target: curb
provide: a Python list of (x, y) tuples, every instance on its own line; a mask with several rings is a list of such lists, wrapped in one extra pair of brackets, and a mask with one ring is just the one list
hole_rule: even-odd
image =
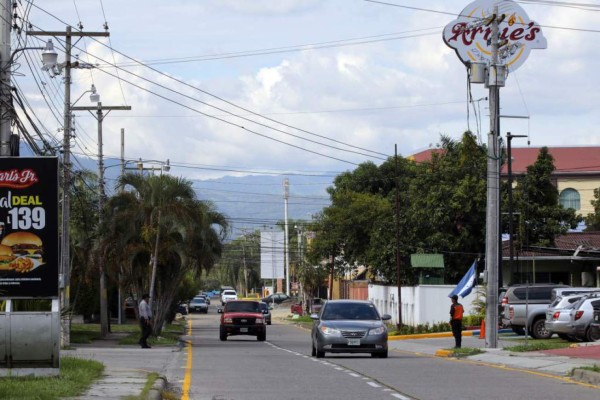
[(435, 356), (438, 357), (448, 357), (452, 356), (453, 352), (454, 351), (448, 350), (440, 349), (435, 352)]
[[(417, 334), (407, 335), (403, 335), (389, 336), (387, 340), (407, 340), (416, 339), (435, 338), (439, 338), (452, 337), (453, 336), (451, 332), (438, 332), (440, 333)], [(465, 337), (470, 336), (474, 336), (474, 331), (462, 331), (462, 336)]]
[(167, 383), (167, 379), (163, 376), (159, 376), (155, 381), (152, 387), (149, 391), (148, 394), (147, 399), (152, 400), (161, 400), (162, 398), (162, 392), (163, 392), (165, 388)]
[(598, 372), (582, 369), (575, 369), (573, 372), (572, 378), (578, 381), (598, 386), (600, 386), (600, 372)]

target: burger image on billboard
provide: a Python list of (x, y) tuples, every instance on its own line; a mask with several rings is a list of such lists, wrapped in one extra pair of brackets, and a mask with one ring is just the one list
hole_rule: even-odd
[(38, 236), (30, 232), (22, 231), (17, 231), (9, 234), (2, 239), (1, 245), (8, 246), (11, 248), (13, 253), (17, 256), (25, 256), (32, 259), (41, 260), (43, 253), (42, 241)]
[(11, 247), (4, 245), (0, 245), (0, 270), (5, 270), (12, 269), (11, 265), (10, 265), (13, 260), (15, 260), (16, 257), (13, 252), (11, 248)]

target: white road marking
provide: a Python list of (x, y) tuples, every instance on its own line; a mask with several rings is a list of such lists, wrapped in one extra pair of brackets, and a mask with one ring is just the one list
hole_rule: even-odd
[(360, 375), (355, 373), (349, 373), (349, 375), (350, 375), (357, 378), (361, 376)]
[(381, 387), (381, 386), (374, 382), (370, 381), (368, 382), (367, 383), (367, 384), (373, 387), (377, 388)]
[(397, 393), (393, 393), (392, 395), (391, 393), (392, 397), (393, 397), (403, 400), (411, 400), (411, 399), (407, 397)]

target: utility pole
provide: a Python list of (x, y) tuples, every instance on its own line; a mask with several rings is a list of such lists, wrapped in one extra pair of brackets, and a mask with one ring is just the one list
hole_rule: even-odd
[(398, 293), (397, 296), (398, 318), (398, 327), (402, 327), (401, 288), (401, 269), (400, 246), (400, 226), (399, 222), (400, 216), (400, 200), (399, 196), (400, 184), (400, 180), (398, 172), (398, 166), (397, 143), (395, 146), (395, 161), (396, 183), (396, 242), (396, 262), (397, 284), (397, 289)]
[(497, 348), (498, 344), (497, 330), (498, 332), (498, 282), (499, 260), (498, 248), (499, 240), (499, 206), (498, 202), (499, 184), (499, 167), (498, 160), (500, 153), (498, 144), (499, 132), (499, 87), (497, 83), (498, 73), (498, 37), (499, 33), (498, 22), (498, 8), (495, 4), (491, 34), (491, 45), (492, 57), (488, 72), (490, 121), (490, 130), (488, 136), (487, 193), (486, 224), (486, 259), (487, 285), (486, 296), (487, 300), (486, 311), (486, 348)]
[(12, 98), (10, 89), (11, 73), (10, 75), (11, 43), (10, 35), (12, 18), (11, 11), (11, 0), (4, 0), (0, 10), (1, 20), (0, 33), (1, 37), (0, 44), (0, 114), (1, 118), (0, 123), (0, 156), (9, 156), (13, 155), (11, 152), (11, 117), (14, 113), (12, 109)]
[(70, 193), (69, 193), (71, 177), (70, 146), (70, 142), (72, 134), (72, 127), (70, 85), (71, 87), (71, 68), (75, 68), (79, 67), (79, 62), (71, 63), (72, 37), (108, 37), (110, 32), (82, 32), (78, 31), (72, 32), (72, 26), (66, 26), (66, 32), (52, 31), (27, 31), (27, 35), (38, 36), (65, 37), (65, 58), (64, 67), (65, 73), (64, 77), (65, 85), (64, 110), (63, 141), (63, 179), (62, 183), (63, 187), (62, 199), (61, 254), (61, 264), (60, 268), (62, 280), (61, 291), (62, 309), (67, 312), (61, 313), (66, 317), (62, 319), (62, 345), (66, 346), (70, 345), (70, 231), (69, 227), (70, 215)]
[(514, 229), (513, 214), (513, 205), (512, 164), (512, 156), (511, 143), (513, 138), (528, 137), (525, 135), (513, 135), (508, 131), (507, 136), (507, 153), (508, 161), (507, 159), (508, 173), (508, 201), (509, 235), (509, 279), (512, 283), (512, 279), (514, 272), (514, 259), (513, 236)]
[[(98, 204), (99, 226), (103, 224), (103, 209), (106, 196), (105, 192), (104, 175), (103, 150), (103, 140), (102, 127), (103, 119), (113, 110), (131, 110), (131, 106), (103, 106), (101, 102), (97, 102), (97, 107), (75, 106), (70, 108), (73, 111), (90, 111), (96, 110), (96, 117), (98, 124), (98, 172), (99, 180), (98, 191), (99, 197)], [(101, 331), (101, 337), (105, 337), (108, 332), (108, 304), (106, 282), (106, 275), (104, 265), (104, 259), (101, 255), (98, 259), (100, 274), (100, 309)], [(105, 110), (109, 111), (104, 115), (103, 111)]]
[(284, 243), (285, 265), (286, 293), (289, 297), (290, 293), (289, 265), (289, 249), (288, 240), (289, 242), (288, 233), (288, 209), (289, 187), (289, 179), (285, 177), (284, 182), (284, 215), (285, 219), (284, 230)]

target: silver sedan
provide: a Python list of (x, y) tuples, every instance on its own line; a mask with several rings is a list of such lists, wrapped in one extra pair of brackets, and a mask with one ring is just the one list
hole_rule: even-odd
[(311, 317), (315, 322), (312, 329), (312, 355), (318, 358), (324, 357), (325, 353), (370, 353), (372, 357), (388, 358), (388, 330), (383, 321), (392, 319), (390, 315), (385, 314), (380, 316), (374, 305), (370, 301), (347, 300), (331, 300), (324, 304), (319, 315), (313, 313)]

